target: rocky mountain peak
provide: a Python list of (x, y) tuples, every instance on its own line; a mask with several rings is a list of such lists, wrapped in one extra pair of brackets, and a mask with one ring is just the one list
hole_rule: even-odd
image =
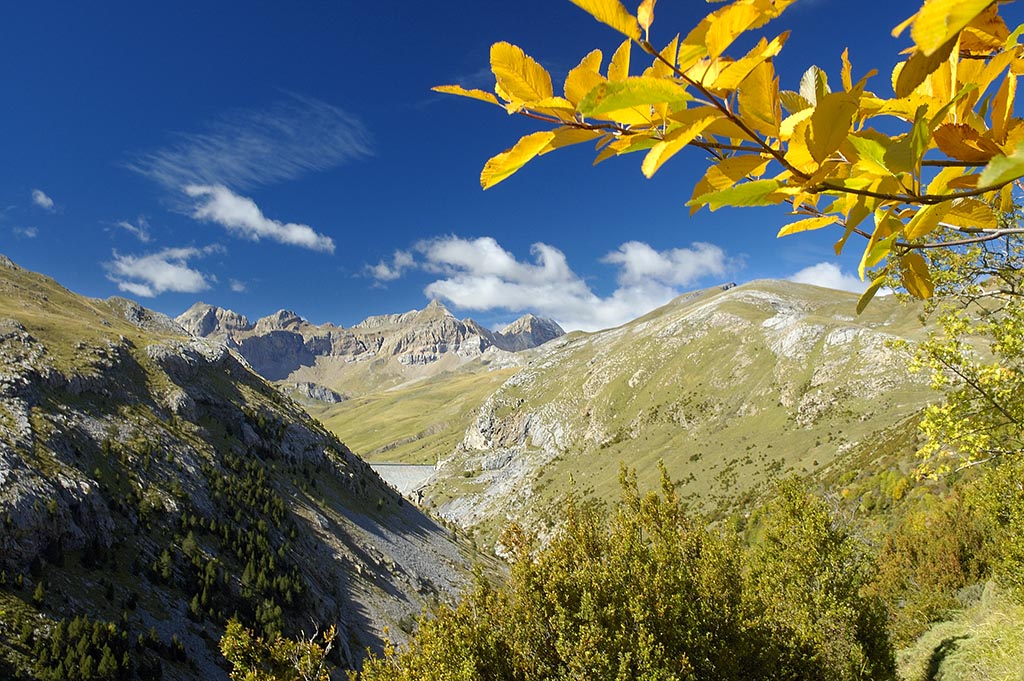
[(199, 337), (222, 336), (229, 335), (235, 332), (250, 329), (251, 325), (245, 316), (226, 309), (201, 302), (197, 302), (174, 320), (183, 328), (191, 334)]
[(259, 334), (263, 334), (281, 330), (294, 331), (309, 323), (293, 311), (282, 309), (272, 314), (257, 320), (253, 330)]
[(515, 351), (537, 346), (565, 334), (564, 330), (553, 320), (528, 313), (505, 327), (495, 334), (496, 344), (504, 349)]

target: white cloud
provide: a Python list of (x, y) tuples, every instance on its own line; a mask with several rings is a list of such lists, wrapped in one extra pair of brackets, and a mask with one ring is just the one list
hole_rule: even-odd
[(128, 167), (174, 190), (186, 185), (225, 185), (237, 188), (248, 188), (296, 178), (305, 173), (330, 169), (348, 160), (371, 154), (370, 135), (357, 118), (334, 106), (313, 98), (294, 95), (265, 109), (234, 111), (221, 117), (203, 131), (178, 135), (178, 142), (165, 148), (139, 156), (128, 163)]
[(375, 265), (369, 265), (365, 268), (368, 275), (380, 282), (392, 281), (401, 277), (405, 271), (415, 266), (415, 261), (413, 255), (407, 251), (400, 250), (396, 250), (390, 263), (383, 259)]
[(234, 279), (231, 279), (229, 283), (230, 287), (230, 290), (236, 293), (243, 293), (247, 291), (247, 286), (245, 282)]
[(266, 239), (319, 251), (334, 253), (335, 246), (332, 238), (315, 232), (309, 225), (294, 223), (284, 223), (266, 217), (252, 199), (234, 193), (223, 185), (189, 185), (183, 188), (189, 196), (198, 200), (191, 215), (197, 219), (218, 223), (237, 235), (255, 241)]
[(139, 216), (134, 224), (128, 221), (124, 220), (117, 222), (116, 225), (135, 236), (140, 241), (144, 243), (148, 243), (152, 241), (152, 237), (149, 230), (149, 224), (145, 217)]
[(37, 227), (32, 226), (27, 227), (14, 227), (12, 230), (15, 235), (24, 238), (32, 239), (37, 237), (39, 232)]
[(209, 284), (207, 276), (189, 266), (188, 260), (223, 250), (217, 246), (209, 246), (204, 248), (169, 248), (147, 255), (124, 255), (114, 252), (112, 261), (105, 263), (109, 279), (117, 284), (119, 289), (140, 297), (153, 297), (167, 291), (193, 293), (209, 289)]
[(858, 276), (843, 272), (838, 265), (827, 262), (822, 262), (802, 269), (788, 278), (790, 281), (858, 293), (862, 293), (868, 287), (868, 282), (861, 281)]
[(610, 296), (602, 297), (594, 293), (586, 282), (571, 269), (563, 252), (549, 244), (537, 243), (531, 247), (533, 262), (520, 261), (489, 236), (470, 240), (449, 236), (420, 242), (415, 249), (423, 258), (417, 267), (443, 276), (427, 286), (424, 292), (428, 297), (445, 299), (460, 308), (483, 311), (499, 310), (516, 313), (532, 312), (553, 318), (567, 330), (593, 330), (620, 325), (666, 303), (682, 292), (677, 287), (693, 284), (703, 276), (722, 276), (737, 263), (729, 260), (721, 249), (709, 244), (694, 244), (690, 249), (674, 249), (660, 252), (641, 242), (628, 242), (604, 257), (601, 262), (619, 266), (618, 287)]
[(690, 248), (679, 248), (658, 252), (646, 243), (631, 241), (621, 245), (618, 250), (606, 255), (602, 262), (621, 265), (622, 270), (618, 278), (619, 283), (625, 286), (637, 286), (652, 281), (671, 286), (686, 286), (706, 276), (724, 276), (731, 265), (724, 251), (719, 247), (709, 243), (697, 242)]
[(53, 211), (55, 207), (54, 201), (43, 191), (39, 189), (33, 189), (31, 194), (33, 203), (42, 208), (49, 211)]

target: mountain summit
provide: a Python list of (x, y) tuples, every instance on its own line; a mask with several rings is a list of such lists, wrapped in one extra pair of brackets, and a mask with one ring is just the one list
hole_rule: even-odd
[(350, 377), (366, 371), (365, 364), (372, 363), (377, 385), (430, 375), (497, 352), (510, 353), (530, 349), (563, 335), (564, 331), (554, 321), (527, 314), (498, 332), (491, 331), (471, 319), (459, 320), (440, 300), (433, 300), (423, 309), (403, 313), (372, 316), (347, 329), (333, 324), (313, 325), (292, 311), (282, 310), (251, 323), (242, 314), (198, 302), (175, 320), (193, 335), (220, 341), (237, 350), (256, 371), (269, 380), (321, 384), (343, 392), (354, 389)]

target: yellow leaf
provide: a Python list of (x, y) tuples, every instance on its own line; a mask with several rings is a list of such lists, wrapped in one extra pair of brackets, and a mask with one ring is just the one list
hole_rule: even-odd
[[(749, 29), (758, 27), (767, 21), (758, 7), (751, 3), (736, 2), (716, 11), (703, 21), (709, 21), (704, 38), (708, 53), (713, 58), (717, 58), (733, 43), (738, 36)], [(684, 42), (690, 42), (688, 37)]]
[(929, 298), (933, 295), (934, 287), (927, 264), (923, 256), (916, 252), (910, 252), (900, 257), (901, 282), (910, 294), (919, 299)]
[(852, 89), (852, 67), (848, 53), (849, 51), (847, 47), (843, 52), (841, 56), (842, 61), (841, 80), (844, 90), (848, 91)]
[(661, 165), (693, 140), (713, 121), (723, 115), (719, 110), (712, 107), (703, 107), (695, 109), (688, 109), (672, 118), (683, 124), (674, 129), (652, 147), (642, 163), (642, 171), (647, 178), (651, 178)]
[(597, 20), (613, 28), (634, 40), (639, 40), (641, 36), (639, 26), (636, 18), (632, 16), (619, 0), (571, 0), (571, 2), (590, 14)]
[(864, 251), (858, 270), (859, 278), (864, 279), (866, 269), (875, 265), (891, 251), (892, 245), (903, 226), (899, 219), (893, 216), (891, 210), (882, 208), (874, 211), (875, 228)]
[(918, 239), (925, 236), (938, 228), (939, 222), (950, 208), (949, 202), (948, 203), (934, 204), (925, 206), (917, 210), (913, 217), (906, 226), (904, 232), (906, 240), (911, 241)]
[(896, 96), (901, 98), (908, 95), (924, 82), (928, 75), (936, 71), (950, 56), (957, 42), (957, 35), (953, 37), (932, 53), (927, 54), (921, 50), (915, 50), (900, 70), (894, 87)]
[(603, 56), (600, 50), (593, 50), (575, 67), (568, 73), (564, 85), (565, 98), (575, 105), (593, 88), (605, 80), (600, 74), (599, 70)]
[(874, 279), (859, 299), (856, 308), (857, 314), (861, 314), (884, 283), (886, 279), (886, 275), (883, 274)]
[(739, 86), (746, 77), (759, 65), (778, 54), (789, 36), (790, 32), (786, 31), (768, 43), (762, 38), (756, 46), (742, 58), (723, 69), (711, 86), (716, 89), (731, 90)]
[(940, 194), (947, 191), (951, 181), (963, 175), (965, 169), (958, 167), (947, 167), (938, 172), (928, 185), (926, 194)]
[(963, 198), (952, 201), (948, 211), (942, 220), (944, 224), (960, 228), (987, 229), (995, 229), (999, 227), (998, 215), (989, 204), (974, 198)]
[(648, 149), (654, 146), (658, 141), (645, 135), (635, 135), (621, 138), (609, 144), (598, 154), (593, 163), (595, 165), (611, 157)]
[(994, 156), (1001, 153), (999, 146), (994, 142), (983, 137), (969, 125), (945, 123), (934, 130), (933, 137), (940, 151), (951, 158), (967, 162), (982, 164), (986, 163)]
[(657, 78), (664, 78), (676, 75), (672, 67), (678, 64), (679, 38), (677, 34), (673, 39), (659, 54), (659, 58), (654, 60), (651, 67), (645, 71), (643, 75)]
[(777, 235), (777, 238), (804, 231), (816, 230), (835, 223), (839, 220), (837, 216), (824, 216), (809, 218), (792, 223), (781, 228)]
[(577, 144), (594, 140), (602, 136), (603, 132), (596, 130), (592, 130), (570, 126), (563, 126), (553, 130), (554, 136), (548, 143), (538, 154), (542, 156), (559, 148)]
[(430, 88), (435, 92), (458, 95), (471, 98), (498, 105), (497, 98), (492, 93), (477, 89), (466, 89), (458, 85), (441, 85)]
[(779, 137), (779, 129), (781, 116), (778, 93), (778, 80), (775, 76), (775, 71), (771, 61), (765, 61), (755, 67), (740, 85), (738, 91), (739, 110), (744, 121), (754, 130), (768, 136)]
[(794, 136), (796, 128), (799, 124), (809, 120), (815, 109), (809, 108), (802, 109), (783, 119), (780, 125), (780, 130), (779, 135), (782, 140), (788, 140)]
[(527, 103), (552, 97), (553, 91), (550, 76), (547, 71), (515, 45), (505, 42), (499, 42), (492, 45), (490, 53), (491, 67), (496, 79), (497, 84), (508, 97), (509, 101), (517, 101)]
[(914, 19), (910, 33), (912, 40), (926, 56), (934, 53), (982, 13), (994, 0), (930, 0), (924, 4)]
[(640, 26), (644, 29), (645, 33), (648, 32), (654, 18), (653, 13), (656, 0), (643, 0), (639, 6), (637, 12), (637, 19)]
[(555, 138), (555, 131), (540, 131), (522, 137), (513, 147), (491, 158), (485, 165), (480, 178), (481, 186), (485, 190), (499, 183), (513, 174), (529, 161), (545, 150)]
[(571, 102), (561, 97), (550, 97), (544, 99), (529, 103), (529, 108), (540, 113), (546, 114), (567, 121), (574, 121), (576, 112), (575, 105)]
[(810, 119), (808, 146), (812, 156), (818, 163), (822, 162), (837, 149), (847, 137), (858, 109), (858, 98), (850, 93), (840, 92), (823, 95), (817, 103)]
[(1009, 126), (1014, 117), (1014, 106), (1017, 77), (1009, 74), (1005, 78), (992, 103), (991, 117), (992, 123), (992, 137), (998, 143), (1005, 143)]
[(809, 148), (809, 136), (810, 120), (809, 118), (798, 123), (789, 139), (785, 155), (786, 160), (791, 166), (804, 173), (814, 173), (820, 164), (814, 158)]
[(631, 42), (628, 38), (619, 47), (614, 54), (608, 68), (608, 80), (615, 81), (625, 80), (629, 74)]

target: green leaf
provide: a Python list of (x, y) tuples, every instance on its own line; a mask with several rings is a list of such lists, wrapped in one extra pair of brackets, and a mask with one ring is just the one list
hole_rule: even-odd
[(578, 110), (581, 114), (590, 116), (612, 112), (637, 106), (665, 103), (682, 103), (693, 100), (682, 85), (668, 79), (643, 76), (635, 76), (622, 81), (611, 81), (602, 83), (590, 90), (578, 105)]
[(1007, 156), (1001, 155), (993, 157), (985, 167), (978, 182), (979, 187), (1000, 186), (1024, 176), (1024, 143), (1021, 143), (1011, 155)]
[(697, 207), (708, 205), (710, 210), (714, 211), (723, 206), (754, 206), (771, 205), (779, 203), (780, 199), (770, 196), (783, 185), (779, 180), (756, 180), (750, 182), (746, 182), (724, 190), (708, 193), (689, 201), (686, 205), (690, 207)]

